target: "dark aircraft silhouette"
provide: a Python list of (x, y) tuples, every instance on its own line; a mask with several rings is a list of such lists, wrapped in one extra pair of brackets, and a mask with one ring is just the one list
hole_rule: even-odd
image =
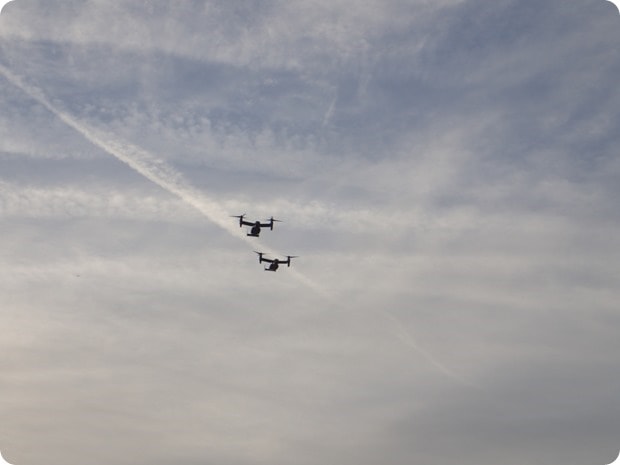
[(280, 264), (285, 264), (290, 268), (292, 258), (297, 258), (297, 256), (287, 256), (287, 260), (273, 259), (263, 258), (264, 253), (254, 251), (259, 257), (259, 263), (268, 262), (269, 266), (264, 268), (265, 271), (271, 271), (276, 272)]
[(245, 214), (240, 215), (234, 215), (230, 217), (239, 218), (239, 226), (241, 227), (245, 225), (248, 226), (252, 226), (249, 233), (248, 232), (246, 236), (259, 237), (260, 233), (262, 227), (268, 227), (273, 231), (274, 222), (280, 222), (280, 220), (274, 219), (273, 216), (266, 223), (262, 223), (259, 221), (252, 222), (244, 220)]

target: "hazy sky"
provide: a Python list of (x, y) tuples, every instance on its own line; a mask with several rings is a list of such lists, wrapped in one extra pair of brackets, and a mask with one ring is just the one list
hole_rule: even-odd
[[(620, 14), (611, 2), (600, 0), (14, 0), (0, 14), (0, 436), (2, 455), (14, 465), (605, 465), (620, 451)], [(251, 220), (275, 217), (284, 221), (254, 240), (229, 216), (243, 213)], [(264, 273), (253, 250), (301, 256), (275, 273)]]

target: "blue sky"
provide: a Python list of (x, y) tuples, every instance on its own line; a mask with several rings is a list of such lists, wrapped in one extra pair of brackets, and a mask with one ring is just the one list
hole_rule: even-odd
[[(307, 464), (552, 465), (608, 464), (620, 450), (619, 227), (620, 15), (608, 1), (341, 0), (315, 1), (14, 0), (0, 15), (0, 218), (3, 241), (0, 257), (0, 374), (0, 451), (14, 465)], [(279, 218), (284, 221), (254, 240), (229, 216), (243, 213), (252, 219)], [(253, 250), (301, 256), (276, 273), (264, 273)]]

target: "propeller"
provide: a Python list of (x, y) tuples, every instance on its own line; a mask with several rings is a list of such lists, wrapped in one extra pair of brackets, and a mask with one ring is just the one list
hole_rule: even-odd
[(243, 224), (242, 223), (243, 219), (246, 215), (245, 212), (244, 214), (238, 215), (230, 215), (230, 217), (240, 218), (239, 219), (239, 224), (241, 228)]
[(274, 219), (274, 218), (272, 215), (269, 220), (270, 222), (270, 229), (273, 230), (274, 221), (275, 222), (282, 222), (282, 220)]

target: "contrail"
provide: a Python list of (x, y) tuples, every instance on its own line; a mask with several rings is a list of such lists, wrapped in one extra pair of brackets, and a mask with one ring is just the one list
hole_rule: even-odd
[[(233, 236), (256, 248), (256, 242), (245, 236), (240, 236), (236, 227), (219, 204), (205, 196), (202, 192), (195, 188), (176, 170), (144, 149), (129, 143), (121, 142), (104, 132), (88, 126), (55, 106), (40, 89), (25, 82), (1, 64), (0, 71), (6, 79), (44, 107), (66, 124), (92, 143), (128, 166), (133, 170), (163, 189), (176, 196), (196, 209), (212, 222)], [(411, 335), (397, 319), (385, 310), (385, 315), (399, 327), (399, 338), (404, 344), (413, 349), (421, 355), (440, 372), (464, 384), (471, 385), (439, 362), (417, 344)], [(291, 273), (298, 281), (333, 303), (338, 304), (330, 293), (298, 270), (292, 269)], [(261, 249), (270, 254), (278, 253), (261, 245)], [(333, 109), (335, 99), (328, 111), (328, 115)]]
[(235, 229), (231, 222), (224, 219), (227, 215), (218, 204), (205, 197), (201, 192), (192, 187), (185, 180), (182, 175), (164, 162), (143, 149), (128, 143), (118, 142), (105, 133), (90, 127), (78, 121), (70, 115), (55, 107), (39, 89), (27, 84), (0, 64), (0, 70), (9, 81), (47, 109), (67, 125), (75, 130), (89, 141), (162, 188), (178, 197), (198, 210), (211, 221), (232, 234), (234, 234)]

